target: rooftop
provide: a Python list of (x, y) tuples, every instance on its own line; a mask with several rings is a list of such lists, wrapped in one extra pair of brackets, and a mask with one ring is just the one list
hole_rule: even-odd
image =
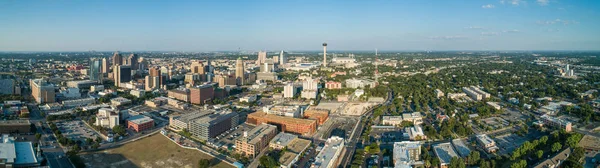
[(456, 150), (462, 157), (466, 157), (470, 154), (470, 150), (467, 145), (466, 145), (462, 139), (454, 139), (453, 141), (452, 139), (452, 144), (453, 144)]
[(433, 146), (435, 154), (436, 154), (442, 164), (449, 164), (451, 160), (451, 158), (455, 157), (459, 157), (450, 143), (442, 143)]
[(396, 142), (394, 143), (393, 154), (393, 158), (395, 165), (396, 168), (401, 167), (410, 167), (411, 163), (416, 159), (414, 158), (410, 158), (410, 155), (409, 150), (420, 150), (421, 146), (422, 145), (418, 142), (412, 141), (405, 141), (401, 142)]
[(595, 136), (585, 135), (580, 141), (578, 145), (579, 146), (584, 148), (585, 149), (600, 149), (600, 138), (594, 137)]
[(295, 158), (298, 154), (297, 154), (290, 152), (284, 152), (284, 154), (279, 158), (278, 162), (282, 164), (280, 165), (290, 165), (290, 164)]
[(337, 160), (337, 158), (334, 158), (339, 149), (340, 150), (342, 150), (344, 143), (344, 139), (340, 137), (334, 136), (330, 138), (325, 142), (325, 145), (321, 151), (319, 152), (315, 158), (315, 162), (313, 163), (314, 167), (315, 168), (323, 168), (327, 167), (328, 164), (329, 166), (329, 162)]
[(476, 135), (476, 138), (482, 143), (486, 145), (489, 144), (494, 143), (494, 142), (490, 137), (485, 134), (478, 134), (480, 135)]
[(0, 120), (0, 126), (15, 125), (29, 125), (31, 124), (29, 120)]
[(240, 136), (240, 141), (244, 141), (247, 143), (251, 144), (255, 144), (261, 141), (263, 137), (267, 134), (271, 132), (276, 132), (277, 128), (277, 127), (272, 125), (266, 124), (262, 124), (247, 132), (247, 136), (245, 135), (241, 137)]
[(311, 142), (310, 140), (303, 139), (299, 138), (295, 138), (297, 139), (292, 140), (287, 146), (288, 151), (300, 154), (304, 150), (310, 146)]
[(149, 122), (153, 121), (153, 119), (149, 117), (142, 115), (137, 115), (130, 117), (128, 120), (134, 123), (139, 125), (140, 124), (148, 123)]
[(299, 137), (298, 136), (293, 134), (281, 132), (282, 133), (277, 134), (270, 142), (270, 143), (277, 144), (284, 146), (286, 146), (295, 139)]
[(219, 123), (224, 120), (228, 119), (235, 115), (237, 115), (237, 113), (235, 113), (228, 111), (224, 111), (226, 112), (222, 112), (211, 114), (210, 115), (199, 118), (197, 118), (197, 119), (190, 121), (195, 123), (212, 125), (218, 123)]
[(275, 115), (267, 114), (263, 112), (256, 112), (254, 113), (248, 114), (248, 117), (253, 117), (264, 118), (273, 121), (281, 121), (287, 124), (307, 125), (314, 125), (316, 124), (316, 120), (308, 119), (304, 119), (296, 118), (286, 117)]

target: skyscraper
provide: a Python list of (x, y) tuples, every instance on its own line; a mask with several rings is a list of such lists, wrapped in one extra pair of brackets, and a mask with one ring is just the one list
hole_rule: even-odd
[(287, 63), (287, 52), (286, 52), (282, 50), (280, 53), (279, 60), (279, 64), (283, 64)]
[(196, 61), (192, 62), (192, 63), (190, 67), (192, 73), (203, 74), (204, 74), (206, 69), (204, 65), (201, 61)]
[(265, 63), (266, 59), (267, 59), (267, 55), (266, 51), (259, 51), (258, 53), (258, 57), (256, 63), (256, 64), (261, 65), (264, 63)]
[(236, 81), (238, 85), (244, 85), (244, 66), (243, 62), (241, 58), (238, 58), (236, 62)]
[(123, 83), (131, 81), (131, 76), (132, 78), (131, 71), (131, 66), (127, 65), (122, 65), (118, 66), (114, 66), (116, 67), (116, 71), (115, 76), (116, 74), (115, 82), (115, 86), (120, 87), (121, 85), (121, 83)]
[(113, 63), (111, 64), (114, 66), (124, 65), (123, 64), (122, 60), (123, 61), (122, 55), (117, 52), (119, 51), (115, 52), (112, 58)]
[(90, 80), (94, 81), (101, 82), (101, 68), (102, 68), (101, 64), (102, 64), (101, 60), (97, 59), (92, 59), (90, 63), (89, 72), (89, 76)]
[(108, 73), (109, 71), (109, 64), (107, 59), (105, 58), (103, 58), (102, 61), (101, 73)]
[(127, 61), (128, 65), (130, 65), (132, 70), (137, 70), (139, 68), (138, 63), (138, 56), (139, 55), (131, 53), (133, 54), (129, 54), (131, 55), (129, 56)]
[(34, 79), (30, 80), (30, 86), (31, 88), (32, 96), (37, 103), (54, 103), (55, 101), (55, 89), (54, 85), (50, 84), (44, 79)]
[(323, 43), (322, 46), (323, 44), (323, 67), (327, 67), (327, 56), (326, 58), (327, 52), (327, 43)]

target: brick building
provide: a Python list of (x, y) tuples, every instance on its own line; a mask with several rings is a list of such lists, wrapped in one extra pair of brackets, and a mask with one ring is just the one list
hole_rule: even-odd
[(275, 125), (283, 131), (305, 135), (312, 135), (315, 131), (317, 127), (317, 120), (295, 118), (280, 116), (267, 114), (263, 112), (256, 112), (254, 113), (248, 114), (247, 123), (255, 125), (259, 125), (265, 123)]

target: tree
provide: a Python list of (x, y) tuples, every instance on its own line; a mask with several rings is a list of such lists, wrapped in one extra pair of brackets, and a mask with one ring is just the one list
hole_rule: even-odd
[(468, 163), (471, 165), (475, 165), (480, 159), (480, 153), (477, 151), (471, 151), (468, 157)]
[(450, 162), (450, 163), (449, 167), (456, 168), (466, 168), (466, 166), (462, 158), (454, 157), (453, 157)]
[(36, 141), (39, 141), (41, 138), (42, 134), (38, 133), (35, 134)]
[(210, 167), (210, 160), (206, 159), (201, 159), (198, 161), (199, 167), (200, 168), (206, 168)]
[(509, 167), (512, 168), (525, 168), (527, 167), (527, 163), (526, 160), (521, 160), (517, 162), (515, 162)]
[(439, 166), (441, 162), (440, 162), (439, 158), (435, 157), (434, 156), (431, 162), (431, 163), (434, 167), (438, 167)]
[(96, 141), (97, 143), (101, 143), (103, 140), (99, 135), (97, 138), (96, 136)]
[(559, 142), (555, 142), (552, 146), (551, 150), (553, 151), (551, 152), (556, 152), (560, 150), (562, 147), (562, 146)]
[(538, 150), (536, 153), (536, 154), (539, 160), (540, 159), (542, 158), (544, 153), (543, 150)]
[(260, 165), (266, 168), (275, 168), (279, 167), (279, 165), (277, 161), (272, 157), (267, 156), (263, 156), (258, 160), (260, 161)]
[(121, 125), (117, 125), (112, 128), (113, 132), (121, 136), (123, 136), (127, 133), (126, 132), (125, 128)]

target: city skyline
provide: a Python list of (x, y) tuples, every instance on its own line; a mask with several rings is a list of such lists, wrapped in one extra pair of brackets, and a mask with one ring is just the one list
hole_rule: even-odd
[(313, 1), (291, 2), (268, 1), (240, 2), (202, 2), (182, 1), (177, 3), (153, 1), (141, 4), (133, 2), (105, 1), (92, 2), (84, 1), (47, 1), (34, 3), (21, 1), (0, 1), (0, 22), (11, 23), (0, 28), (0, 51), (220, 51), (257, 51), (261, 50), (276, 51), (319, 51), (322, 42), (327, 42), (331, 51), (370, 50), (377, 48), (381, 51), (416, 51), (431, 50), (435, 51), (472, 50), (600, 50), (600, 22), (595, 21), (599, 16), (600, 2), (589, 1), (539, 0), (487, 0), (483, 1), (403, 1), (399, 2), (383, 1), (331, 1), (327, 2)]

